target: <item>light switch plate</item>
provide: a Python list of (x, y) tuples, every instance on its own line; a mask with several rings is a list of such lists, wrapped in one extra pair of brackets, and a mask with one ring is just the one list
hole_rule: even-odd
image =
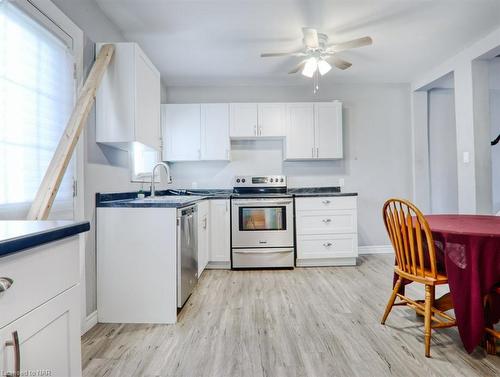
[(463, 152), (463, 163), (470, 163), (470, 154), (467, 150), (466, 152)]

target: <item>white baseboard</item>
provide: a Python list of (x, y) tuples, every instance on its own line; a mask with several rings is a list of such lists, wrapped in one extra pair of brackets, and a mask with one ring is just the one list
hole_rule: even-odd
[(328, 258), (306, 259), (296, 259), (296, 267), (316, 267), (339, 266), (356, 266), (356, 257), (346, 257), (342, 258)]
[(82, 330), (81, 335), (83, 335), (91, 329), (97, 324), (98, 317), (97, 316), (97, 311), (94, 311), (94, 312), (87, 316), (85, 320), (85, 323), (82, 324)]
[(231, 262), (221, 262), (211, 261), (207, 263), (206, 269), (231, 269)]
[(376, 245), (372, 246), (359, 246), (358, 249), (358, 253), (359, 255), (378, 254), (393, 254), (394, 252), (392, 246), (393, 245)]

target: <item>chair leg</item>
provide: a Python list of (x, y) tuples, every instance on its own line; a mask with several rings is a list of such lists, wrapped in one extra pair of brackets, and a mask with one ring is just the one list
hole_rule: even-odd
[(384, 325), (387, 318), (393, 306), (402, 282), (402, 278), (398, 278), (390, 297), (381, 321), (381, 324)]
[(431, 309), (433, 305), (435, 292), (434, 286), (426, 285), (425, 288), (425, 309), (424, 326), (425, 348), (425, 356), (430, 358), (430, 352), (431, 330), (431, 317), (432, 313)]

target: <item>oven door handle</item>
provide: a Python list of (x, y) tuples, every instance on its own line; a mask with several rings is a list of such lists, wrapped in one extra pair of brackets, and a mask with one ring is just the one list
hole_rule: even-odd
[(287, 205), (292, 203), (292, 200), (280, 201), (270, 201), (263, 199), (264, 200), (250, 201), (233, 201), (233, 204), (237, 206), (243, 206), (247, 205), (256, 206), (261, 205), (265, 206), (272, 205)]
[(293, 249), (270, 251), (268, 249), (260, 251), (261, 250), (237, 250), (233, 249), (233, 253), (246, 254), (264, 254), (283, 253), (289, 253), (293, 252)]

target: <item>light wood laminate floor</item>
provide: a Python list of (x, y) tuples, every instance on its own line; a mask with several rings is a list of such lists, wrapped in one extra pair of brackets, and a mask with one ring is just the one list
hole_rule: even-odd
[[(394, 307), (385, 327), (379, 321), (390, 293), (393, 256), (387, 255), (361, 256), (357, 267), (329, 267), (274, 271), (270, 270), (250, 271), (209, 270), (204, 272), (197, 288), (181, 313), (177, 325), (99, 324), (85, 335), (82, 342), (84, 376), (182, 376), (191, 377), (206, 376), (221, 377), (256, 376), (463, 376), (500, 376), (500, 357), (487, 355), (480, 348), (470, 355), (464, 352), (456, 328), (434, 331), (431, 348), (432, 359), (424, 358), (423, 331), (422, 320), (409, 308)], [(423, 297), (423, 293), (414, 287), (415, 296)]]

